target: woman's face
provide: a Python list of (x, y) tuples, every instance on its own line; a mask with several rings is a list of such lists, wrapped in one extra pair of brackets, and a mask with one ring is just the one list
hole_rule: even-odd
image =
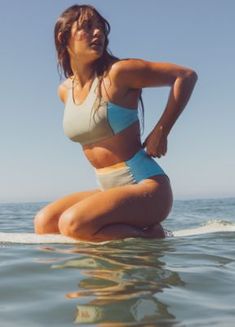
[(99, 58), (103, 53), (104, 49), (105, 37), (102, 24), (94, 15), (91, 19), (84, 19), (80, 22), (78, 21), (73, 24), (71, 30), (71, 36), (68, 45), (68, 50), (71, 56), (73, 56), (80, 61), (87, 62), (93, 61)]

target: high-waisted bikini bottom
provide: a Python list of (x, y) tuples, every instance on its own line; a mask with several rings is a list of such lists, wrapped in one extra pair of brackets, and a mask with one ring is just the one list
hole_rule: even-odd
[(147, 178), (157, 175), (166, 175), (162, 168), (158, 165), (156, 161), (151, 157), (141, 148), (131, 159), (103, 168), (95, 169), (96, 176), (98, 184), (101, 190), (106, 190), (114, 187), (127, 185), (130, 184), (136, 184)]

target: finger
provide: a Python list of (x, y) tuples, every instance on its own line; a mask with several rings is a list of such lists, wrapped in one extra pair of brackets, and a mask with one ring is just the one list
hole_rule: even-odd
[(166, 148), (166, 144), (167, 146), (166, 142), (161, 142), (159, 149), (159, 153), (162, 153), (160, 154), (165, 155), (167, 149)]
[(154, 158), (156, 157), (160, 158), (160, 154), (159, 151), (154, 151), (152, 155)]
[(161, 156), (162, 154), (163, 156), (163, 148), (162, 144), (159, 144), (159, 145), (156, 150), (155, 152), (157, 157), (160, 158)]
[(161, 152), (163, 156), (164, 154), (165, 156), (166, 148), (165, 150), (165, 145), (163, 143), (162, 148)]
[(150, 157), (155, 157), (156, 156), (155, 151), (148, 150), (148, 152), (147, 152)]
[(167, 141), (164, 145), (164, 156), (167, 152)]

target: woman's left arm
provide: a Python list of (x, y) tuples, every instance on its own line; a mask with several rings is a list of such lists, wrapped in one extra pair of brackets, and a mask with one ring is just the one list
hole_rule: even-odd
[(167, 137), (174, 124), (186, 105), (190, 97), (197, 79), (197, 73), (191, 69), (170, 63), (150, 62), (138, 59), (130, 59), (121, 61), (114, 64), (114, 74), (117, 85), (120, 83), (120, 87), (125, 87), (131, 89), (139, 89), (149, 87), (170, 86), (171, 89), (165, 110), (156, 125), (146, 139), (143, 145), (147, 150), (148, 154), (154, 157), (159, 157), (167, 152)]

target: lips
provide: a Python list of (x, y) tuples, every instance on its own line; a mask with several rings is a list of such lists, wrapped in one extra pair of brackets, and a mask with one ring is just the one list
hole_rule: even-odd
[(93, 40), (90, 44), (92, 46), (103, 46), (103, 42), (99, 39), (97, 39)]

